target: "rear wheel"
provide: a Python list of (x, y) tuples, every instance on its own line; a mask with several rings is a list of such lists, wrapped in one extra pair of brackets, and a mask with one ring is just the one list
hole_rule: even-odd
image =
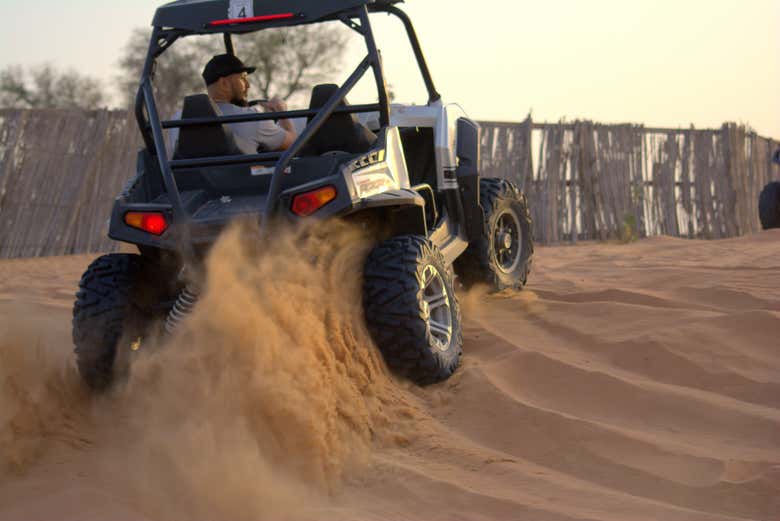
[(440, 252), (428, 239), (418, 236), (401, 236), (386, 241), (375, 248), (370, 254), (365, 267), (363, 289), (363, 301), (367, 325), (388, 366), (393, 370), (420, 384), (428, 384), (444, 380), (458, 368), (462, 351), (461, 317), (458, 302), (453, 289), (452, 274)]
[(763, 229), (780, 228), (780, 182), (771, 182), (764, 187), (759, 197), (759, 216)]
[(480, 183), (480, 200), (484, 217), (483, 232), (479, 239), (473, 242), (455, 263), (456, 270), (466, 288), (479, 282), (489, 284), (499, 291), (508, 288), (520, 289), (525, 285), (532, 261), (533, 251), (533, 237), (530, 213), (525, 195), (509, 181), (491, 178), (481, 178)]
[(129, 369), (129, 358), (132, 351), (139, 348), (142, 336), (154, 317), (141, 305), (158, 292), (144, 271), (145, 263), (141, 256), (129, 254), (110, 254), (98, 258), (90, 265), (82, 276), (73, 309), (72, 333), (78, 369), (85, 383), (95, 391), (105, 391), (116, 378), (126, 375)]

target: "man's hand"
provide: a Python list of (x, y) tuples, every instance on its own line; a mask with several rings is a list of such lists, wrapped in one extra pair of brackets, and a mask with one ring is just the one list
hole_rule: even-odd
[(287, 111), (287, 105), (285, 101), (277, 97), (273, 97), (273, 98), (267, 101), (262, 103), (263, 107), (270, 112), (282, 112)]
[[(293, 143), (297, 136), (294, 127), (289, 119), (280, 119), (278, 122), (279, 126), (286, 131), (286, 136), (279, 150), (286, 150)], [(284, 112), (288, 110), (287, 102), (275, 96), (262, 104), (265, 109), (270, 112)]]

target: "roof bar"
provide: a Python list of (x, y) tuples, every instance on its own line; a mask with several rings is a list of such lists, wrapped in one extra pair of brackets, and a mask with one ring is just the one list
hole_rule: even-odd
[[(221, 116), (216, 118), (193, 118), (163, 121), (162, 126), (163, 129), (203, 125), (216, 125), (228, 123), (234, 123), (254, 121), (314, 117), (319, 113), (319, 109), (307, 109), (294, 111), (248, 114), (241, 114), (225, 116)], [(363, 105), (353, 105), (337, 108), (333, 113), (363, 113), (380, 111), (380, 104), (365, 104)]]

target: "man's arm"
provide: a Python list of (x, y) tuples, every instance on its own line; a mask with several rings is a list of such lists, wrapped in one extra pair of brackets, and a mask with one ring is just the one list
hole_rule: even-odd
[[(297, 138), (297, 134), (293, 125), (289, 119), (281, 119), (278, 123), (279, 125), (286, 133), (283, 141), (277, 149), (279, 151), (288, 149)], [(271, 112), (283, 112), (287, 111), (287, 103), (276, 96), (267, 102), (263, 103), (264, 107)]]
[(284, 140), (280, 146), (279, 150), (286, 150), (293, 144), (297, 137), (297, 134), (292, 123), (289, 119), (279, 120), (279, 126), (283, 128), (287, 132)]

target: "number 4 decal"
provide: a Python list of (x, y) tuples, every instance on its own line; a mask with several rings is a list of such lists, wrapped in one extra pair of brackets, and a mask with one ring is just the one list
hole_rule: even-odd
[(228, 17), (230, 19), (254, 17), (253, 0), (229, 0)]

